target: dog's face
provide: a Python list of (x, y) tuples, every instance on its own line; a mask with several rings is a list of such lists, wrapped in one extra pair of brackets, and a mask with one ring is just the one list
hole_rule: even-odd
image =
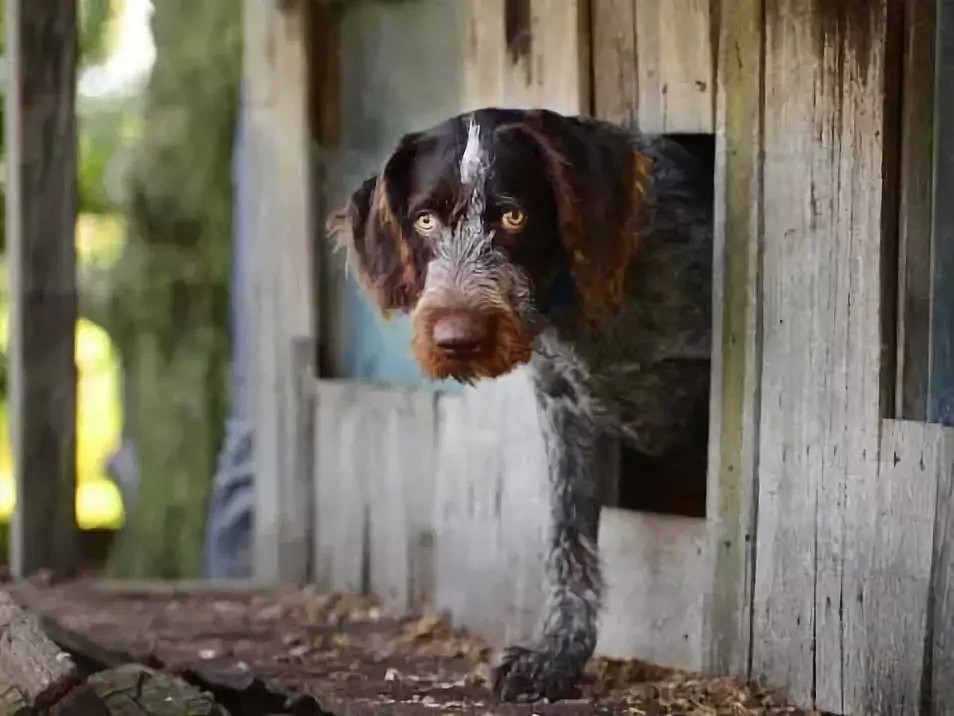
[(550, 112), (488, 109), (452, 118), (429, 130), (404, 136), (378, 175), (364, 182), (335, 223), (362, 286), (384, 312), (398, 310), (413, 315), (413, 351), (424, 372), (435, 379), (452, 378), (467, 382), (501, 375), (530, 359), (533, 341), (551, 312), (579, 302), (589, 309), (608, 306), (620, 295), (624, 271), (634, 251), (650, 169), (648, 158), (634, 150), (630, 136), (612, 125), (562, 116)]

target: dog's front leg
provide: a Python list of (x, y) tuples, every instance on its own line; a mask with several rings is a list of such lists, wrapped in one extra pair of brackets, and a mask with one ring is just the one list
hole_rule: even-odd
[(537, 393), (549, 462), (551, 529), (546, 568), (548, 586), (543, 618), (532, 648), (512, 647), (506, 651), (502, 662), (495, 675), (494, 689), (498, 697), (506, 701), (556, 700), (575, 696), (585, 666), (595, 649), (602, 585), (597, 545), (601, 481), (597, 474), (599, 442), (594, 422), (582, 414), (572, 390), (558, 376), (542, 374), (537, 381)]

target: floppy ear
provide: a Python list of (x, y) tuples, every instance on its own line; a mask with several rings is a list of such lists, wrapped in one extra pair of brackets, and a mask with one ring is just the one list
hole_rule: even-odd
[(505, 126), (501, 130), (521, 133), (533, 145), (544, 163), (557, 206), (561, 238), (576, 286), (586, 305), (596, 308), (614, 305), (621, 296), (626, 269), (637, 247), (639, 230), (649, 222), (649, 186), (652, 174), (652, 159), (636, 149), (630, 136), (622, 129), (605, 123), (566, 117), (543, 111), (529, 111), (523, 122)]
[(335, 214), (329, 222), (329, 231), (347, 251), (348, 263), (356, 273), (360, 285), (385, 314), (395, 309), (406, 313), (412, 308), (422, 290), (429, 251), (424, 242), (406, 226), (407, 181), (415, 158), (417, 134), (404, 136), (378, 176), (367, 179), (351, 197), (346, 207)]

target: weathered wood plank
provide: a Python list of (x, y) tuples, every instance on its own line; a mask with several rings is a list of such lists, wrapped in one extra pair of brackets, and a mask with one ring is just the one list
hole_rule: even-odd
[(435, 396), (434, 392), (377, 388), (359, 383), (323, 381), (317, 383), (315, 505), (315, 573), (320, 583), (334, 589), (370, 592), (379, 597), (387, 609), (399, 613), (421, 609), (432, 601), (434, 590), (434, 546), (433, 523), (435, 432)]
[(707, 509), (710, 529), (708, 551), (712, 583), (705, 637), (708, 649), (705, 668), (713, 673), (746, 674), (751, 646), (752, 593), (755, 564), (755, 512), (762, 348), (761, 283), (762, 220), (761, 113), (763, 85), (761, 0), (740, 0), (724, 4), (720, 15), (717, 95), (713, 286), (713, 340)]
[(674, 133), (711, 133), (713, 129), (713, 85), (715, 76), (711, 41), (710, 0), (638, 0), (635, 4), (636, 45), (638, 76), (638, 124), (644, 131)]
[(954, 187), (954, 103), (951, 96), (954, 89), (954, 0), (939, 0), (937, 8), (937, 76), (935, 121), (935, 167), (934, 236), (932, 253), (930, 367), (928, 386), (927, 410), (928, 420), (954, 426), (954, 326), (954, 208), (950, 200)]
[(874, 499), (865, 504), (869, 520), (877, 524), (862, 565), (865, 579), (858, 594), (852, 595), (855, 602), (862, 605), (866, 638), (861, 662), (867, 665), (864, 672), (854, 671), (853, 677), (866, 679), (862, 713), (918, 714), (927, 629), (938, 471), (939, 429), (920, 423), (887, 420), (883, 423), (877, 484)]
[(25, 613), (6, 593), (0, 592), (0, 672), (10, 684), (14, 685), (30, 708), (43, 709), (49, 707), (79, 682), (81, 675), (73, 660), (45, 635), (36, 617)]
[(76, 370), (74, 362), (75, 325), (77, 316), (76, 263), (74, 240), (76, 213), (76, 123), (75, 112), (77, 32), (76, 2), (67, 0), (44, 3), (10, 0), (5, 9), (7, 74), (6, 125), (6, 230), (10, 276), (9, 405), (13, 459), (17, 497), (11, 532), (11, 567), (14, 574), (24, 575), (45, 567), (64, 575), (74, 568), (77, 537), (74, 510), (76, 482)]
[(789, 688), (797, 703), (840, 713), (862, 711), (869, 676), (863, 604), (855, 598), (863, 591), (865, 557), (875, 538), (870, 512), (876, 501), (881, 386), (881, 314), (882, 165), (884, 161), (886, 2), (817, 4), (806, 0), (784, 0), (766, 6), (766, 74), (764, 186), (773, 190), (764, 203), (764, 268), (763, 365), (755, 607), (754, 670)]
[(531, 635), (543, 603), (542, 585), (549, 515), (547, 463), (535, 400), (525, 369), (480, 386), (461, 396), (442, 396), (439, 405), (438, 455), (435, 506), (437, 606), (450, 612), (455, 623), (465, 626), (499, 644), (525, 640)]
[(256, 162), (241, 179), (256, 186), (255, 201), (246, 218), (255, 240), (253, 250), (258, 271), (256, 331), (260, 348), (255, 367), (255, 417), (256, 503), (253, 561), (256, 578), (279, 581), (302, 580), (308, 577), (309, 501), (301, 498), (306, 481), (295, 460), (298, 375), (294, 375), (292, 354), (298, 341), (315, 341), (314, 235), (310, 129), (309, 125), (306, 11), (302, 3), (286, 4), (250, 2), (245, 2), (244, 84), (243, 107), (245, 111), (249, 157)]
[(895, 412), (898, 418), (923, 421), (927, 414), (931, 284), (931, 263), (934, 163), (935, 20), (937, 0), (905, 0), (905, 37), (902, 91), (901, 161), (899, 194), (897, 373)]
[(462, 72), (462, 112), (484, 106), (543, 107), (569, 114), (588, 114), (589, 108), (590, 57), (587, 27), (589, 9), (586, 0), (469, 0), (464, 20), (465, 60)]
[(594, 112), (601, 118), (629, 127), (639, 127), (639, 85), (637, 73), (637, 48), (636, 3), (632, 0), (591, 0), (593, 64), (593, 90)]
[(926, 469), (935, 469), (938, 479), (933, 558), (929, 620), (930, 673), (926, 674), (925, 683), (928, 687), (927, 699), (930, 713), (940, 716), (954, 711), (954, 681), (950, 678), (954, 670), (954, 429), (933, 427), (937, 437), (935, 462)]
[(612, 658), (638, 658), (662, 666), (694, 670), (702, 668), (703, 617), (706, 591), (700, 588), (706, 577), (706, 546), (707, 526), (703, 520), (604, 508), (601, 514), (599, 542), (607, 583), (603, 611), (601, 615), (597, 653)]

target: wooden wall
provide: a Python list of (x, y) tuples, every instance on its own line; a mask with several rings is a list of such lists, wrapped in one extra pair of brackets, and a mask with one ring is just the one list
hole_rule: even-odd
[[(544, 105), (569, 113), (591, 113), (650, 131), (713, 133), (716, 139), (715, 326), (707, 519), (679, 518), (606, 508), (599, 537), (609, 586), (598, 651), (690, 668), (767, 677), (801, 704), (837, 713), (914, 713), (930, 698), (935, 714), (954, 707), (948, 673), (954, 659), (951, 550), (954, 461), (954, 429), (895, 419), (894, 309), (898, 202), (925, 182), (898, 163), (899, 83), (904, 35), (919, 37), (890, 0), (817, 2), (813, 0), (737, 0), (731, 3), (688, 0), (468, 0), (461, 32), (460, 111), (487, 104)], [(528, 375), (519, 371), (503, 379), (454, 395), (344, 381), (305, 379), (297, 405), (296, 450), (315, 450), (310, 574), (327, 588), (376, 591), (390, 610), (448, 608), (455, 620), (501, 643), (527, 637), (539, 612), (546, 529), (546, 468)], [(922, 210), (900, 232), (925, 231)], [(301, 459), (299, 480), (311, 479)]]

